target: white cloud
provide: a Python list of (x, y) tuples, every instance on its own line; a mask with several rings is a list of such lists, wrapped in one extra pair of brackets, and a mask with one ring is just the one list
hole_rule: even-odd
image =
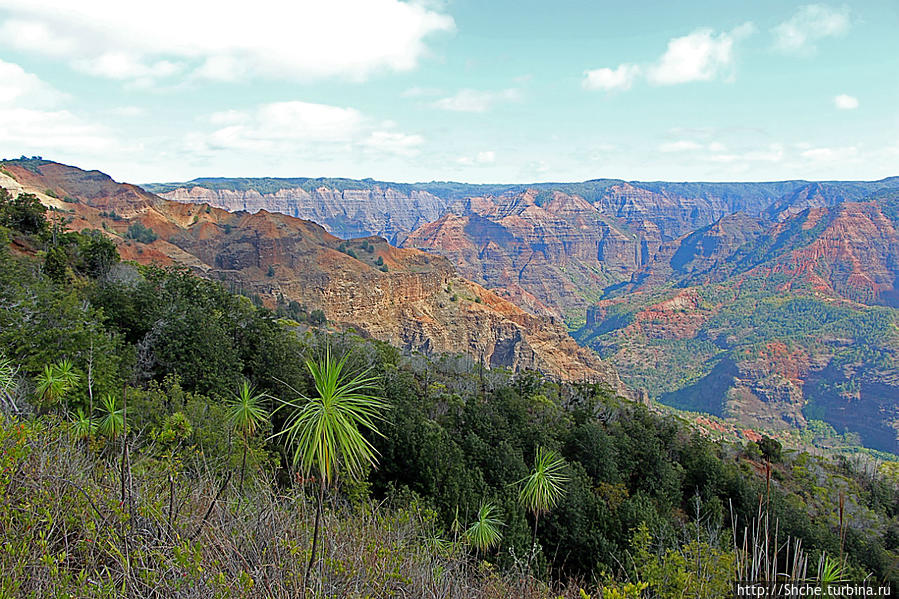
[(468, 166), (482, 165), (487, 165), (495, 163), (496, 157), (495, 151), (482, 151), (473, 156), (465, 156), (459, 157), (456, 161), (458, 164)]
[(115, 0), (0, 0), (0, 8), (9, 16), (0, 25), (0, 42), (17, 50), (42, 54), (69, 62), (72, 67), (97, 76), (116, 79), (161, 80), (181, 74), (224, 81), (256, 77), (298, 80), (335, 76), (363, 79), (380, 70), (406, 71), (415, 67), (430, 52), (425, 41), (434, 33), (455, 31), (455, 23), (449, 15), (420, 3), (391, 0), (338, 0), (284, 3), (277, 0), (258, 0), (250, 6), (239, 2), (162, 0), (151, 3), (122, 2)]
[(296, 101), (262, 104), (252, 110), (231, 110), (214, 113), (202, 120), (218, 128), (206, 133), (194, 132), (186, 137), (186, 149), (203, 155), (224, 151), (256, 152), (271, 155), (311, 154), (315, 152), (346, 151), (356, 149), (383, 154), (407, 157), (417, 155), (424, 139), (421, 135), (404, 133), (393, 130), (393, 122), (376, 122), (354, 108)]
[(67, 97), (33, 74), (27, 72), (18, 65), (0, 60), (0, 118), (0, 155), (17, 155), (25, 153), (46, 154), (51, 151), (60, 152), (99, 152), (113, 150), (117, 145), (110, 133), (104, 128), (85, 121), (67, 110), (59, 109), (58, 105)]
[(424, 139), (421, 135), (382, 131), (374, 131), (369, 137), (359, 143), (360, 146), (383, 153), (409, 157), (418, 155), (420, 152), (420, 146), (424, 143)]
[(136, 106), (120, 106), (110, 110), (111, 113), (117, 116), (126, 117), (135, 117), (143, 115), (145, 111), (143, 108)]
[(87, 122), (66, 110), (50, 111), (25, 108), (12, 108), (0, 107), (0, 155), (12, 155), (36, 153), (43, 155), (52, 155), (51, 152), (74, 152), (94, 154), (115, 150), (118, 144), (105, 128)]
[(582, 84), (583, 89), (608, 91), (615, 90), (626, 90), (630, 88), (637, 77), (640, 73), (641, 69), (638, 65), (624, 63), (619, 65), (616, 69), (606, 68), (602, 68), (585, 71), (584, 78)]
[(498, 91), (485, 91), (470, 89), (463, 89), (451, 96), (437, 100), (432, 105), (437, 108), (450, 111), (465, 112), (485, 112), (498, 102), (519, 100), (520, 92), (515, 88)]
[(853, 110), (859, 108), (859, 102), (857, 98), (846, 94), (839, 94), (834, 99), (834, 104), (838, 109), (849, 110)]
[(113, 79), (125, 80), (132, 79), (140, 80), (145, 79), (152, 80), (169, 77), (183, 70), (183, 65), (173, 63), (166, 60), (161, 60), (151, 63), (145, 64), (137, 57), (131, 54), (115, 52), (109, 52), (87, 59), (76, 60), (72, 65), (77, 69), (91, 75)]
[(401, 92), (400, 96), (406, 98), (414, 98), (439, 95), (442, 93), (440, 89), (436, 88), (413, 86)]
[(699, 81), (707, 81), (722, 77), (733, 77), (734, 47), (738, 41), (754, 33), (755, 27), (750, 21), (727, 32), (718, 33), (708, 28), (698, 29), (687, 35), (670, 39), (665, 52), (658, 60), (646, 66), (624, 62), (614, 69), (606, 67), (584, 71), (583, 89), (608, 91), (629, 89), (638, 78), (644, 76), (653, 85), (671, 85)]
[(757, 162), (777, 163), (782, 161), (785, 155), (783, 144), (777, 143), (772, 143), (767, 148), (757, 149), (752, 149), (737, 153), (727, 153), (723, 150), (717, 150), (713, 148), (714, 144), (710, 144), (707, 148), (714, 153), (704, 157), (705, 160), (717, 163), (746, 163)]
[(815, 49), (815, 42), (825, 38), (845, 34), (850, 27), (849, 8), (845, 5), (839, 8), (834, 8), (819, 4), (811, 4), (800, 7), (790, 19), (778, 25), (771, 30), (774, 37), (774, 48), (785, 53), (812, 53)]
[(250, 115), (246, 111), (234, 110), (233, 109), (212, 113), (205, 118), (210, 124), (222, 126), (227, 125), (232, 125), (248, 121), (250, 119)]
[(46, 107), (53, 106), (63, 99), (64, 95), (60, 93), (33, 74), (25, 72), (19, 65), (0, 60), (0, 106), (24, 105), (34, 107)]
[(226, 150), (259, 151), (288, 151), (292, 145), (299, 143), (348, 143), (360, 135), (364, 117), (356, 109), (296, 101), (265, 104), (250, 112), (232, 110), (211, 114), (208, 119), (210, 123), (223, 126), (206, 135), (192, 138), (192, 143), (207, 151)]
[(647, 75), (650, 82), (657, 85), (669, 85), (697, 81), (705, 81), (714, 79), (721, 75), (730, 73), (734, 60), (733, 50), (735, 42), (751, 34), (755, 27), (749, 22), (727, 32), (716, 33), (710, 29), (699, 29), (687, 35), (670, 40), (666, 51), (658, 61), (648, 69)]
[(801, 156), (815, 162), (830, 162), (845, 161), (856, 157), (858, 153), (858, 148), (854, 146), (849, 146), (845, 147), (821, 147), (809, 149), (802, 152)]

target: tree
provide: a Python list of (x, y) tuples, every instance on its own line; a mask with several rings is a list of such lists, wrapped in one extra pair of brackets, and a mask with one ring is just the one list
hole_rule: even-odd
[(564, 493), (564, 485), (570, 480), (564, 471), (565, 461), (557, 452), (537, 446), (534, 464), (534, 468), (530, 475), (516, 482), (521, 486), (519, 493), (519, 501), (534, 517), (532, 546), (536, 546), (536, 537), (538, 521), (541, 514), (549, 511), (554, 508)]
[(465, 535), (471, 545), (480, 553), (488, 550), (500, 542), (502, 536), (500, 532), (500, 528), (503, 524), (501, 520), (497, 517), (497, 510), (496, 506), (488, 502), (482, 502), (479, 508), (476, 521), (466, 530)]
[(154, 242), (158, 237), (153, 229), (145, 226), (142, 223), (136, 222), (129, 226), (124, 237), (146, 244)]
[(64, 283), (67, 277), (68, 257), (67, 253), (64, 248), (58, 245), (54, 245), (47, 250), (44, 261), (43, 270), (46, 275), (52, 280), (57, 283)]
[(383, 400), (368, 393), (377, 379), (366, 370), (352, 376), (345, 371), (348, 353), (338, 360), (332, 357), (329, 345), (322, 359), (317, 361), (307, 360), (306, 365), (312, 377), (316, 394), (312, 397), (301, 396), (295, 401), (282, 401), (282, 407), (293, 408), (282, 430), (271, 437), (283, 437), (286, 446), (292, 449), (292, 465), (300, 469), (305, 477), (316, 476), (319, 484), (312, 550), (306, 572), (306, 580), (315, 561), (325, 490), (336, 482), (339, 473), (358, 481), (367, 465), (376, 465), (375, 449), (362, 434), (360, 428), (380, 436), (375, 422), (382, 420), (387, 405)]
[(97, 431), (104, 436), (111, 440), (115, 439), (124, 432), (124, 412), (122, 408), (117, 408), (117, 403), (115, 398), (112, 394), (107, 394), (102, 398), (100, 411), (101, 417), (97, 427)]
[(45, 215), (47, 210), (35, 195), (28, 193), (21, 193), (14, 199), (5, 188), (0, 188), (0, 224), (27, 234), (39, 234), (47, 231), (48, 225)]
[(240, 486), (241, 490), (244, 479), (249, 440), (255, 433), (258, 427), (262, 425), (269, 417), (268, 411), (261, 404), (270, 397), (265, 393), (256, 393), (255, 388), (245, 379), (240, 385), (237, 392), (228, 403), (228, 422), (236, 428), (240, 435), (244, 444), (243, 455), (241, 465)]
[(768, 436), (764, 436), (761, 440), (757, 441), (756, 443), (763, 457), (768, 461), (776, 463), (782, 460), (782, 446), (780, 442)]
[(105, 276), (109, 271), (120, 259), (114, 242), (98, 230), (83, 231), (79, 238), (79, 245), (78, 252), (80, 260), (79, 268), (91, 277), (98, 278)]

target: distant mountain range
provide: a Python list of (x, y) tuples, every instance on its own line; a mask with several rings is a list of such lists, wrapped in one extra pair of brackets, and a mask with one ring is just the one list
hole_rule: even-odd
[(379, 234), (398, 245), (448, 257), (460, 274), (494, 291), (533, 314), (566, 319), (575, 337), (615, 365), (626, 382), (673, 406), (733, 417), (749, 425), (856, 434), (869, 446), (896, 452), (899, 423), (899, 244), (896, 200), (899, 176), (876, 181), (729, 183), (630, 182), (608, 179), (574, 183), (522, 185), (470, 185), (450, 183), (397, 184), (373, 181), (310, 179), (199, 179), (188, 183), (147, 186), (168, 198), (236, 209), (283, 211), (318, 221), (338, 235)]
[(832, 202), (857, 200), (882, 189), (899, 188), (899, 176), (876, 181), (856, 181), (812, 182), (801, 180), (755, 183), (629, 182), (617, 179), (602, 179), (571, 183), (500, 184), (472, 184), (452, 182), (403, 183), (337, 178), (200, 178), (185, 182), (143, 184), (144, 189), (166, 198), (185, 202), (206, 203), (228, 210), (269, 210), (319, 222), (334, 235), (344, 238), (369, 235), (383, 236), (393, 243), (398, 233), (409, 232), (424, 223), (433, 221), (453, 202), (478, 197), (515, 196), (532, 189), (538, 192), (538, 203), (555, 191), (577, 196), (594, 205), (603, 213), (630, 220), (646, 216), (657, 220), (663, 235), (676, 236), (710, 223), (727, 214), (740, 211), (758, 215), (777, 201), (810, 196)]
[[(57, 204), (72, 212), (72, 227), (102, 227), (119, 237), (133, 221), (155, 229), (161, 239), (147, 245), (122, 240), (124, 254), (140, 261), (176, 262), (237, 283), (271, 303), (281, 296), (324, 309), (328, 318), (405, 347), (442, 351), (465, 351), (497, 366), (536, 367), (570, 378), (591, 376), (621, 387), (616, 370), (627, 385), (675, 407), (732, 418), (746, 426), (796, 431), (822, 439), (845, 434), (870, 447), (899, 453), (899, 177), (869, 182), (670, 183), (611, 180), (535, 185), (400, 184), (350, 179), (208, 179), (143, 186), (161, 198), (132, 186), (119, 186), (104, 176), (58, 165), (8, 162), (3, 166), (21, 186), (76, 200)], [(574, 339), (603, 357), (600, 361), (572, 343), (558, 323), (565, 320)]]

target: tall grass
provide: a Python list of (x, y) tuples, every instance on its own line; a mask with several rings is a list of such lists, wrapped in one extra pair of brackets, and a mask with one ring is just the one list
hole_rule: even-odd
[[(504, 573), (480, 564), (462, 542), (442, 539), (432, 511), (413, 505), (395, 509), (383, 504), (332, 502), (323, 512), (328, 535), (322, 540), (322, 564), (305, 577), (312, 541), (315, 506), (302, 487), (280, 488), (269, 475), (247, 480), (243, 490), (215, 472), (171, 472), (165, 462), (134, 451), (126, 473), (115, 452), (102, 451), (80, 440), (68, 425), (50, 416), (27, 420), (0, 413), (0, 597), (36, 596), (121, 597), (400, 597), (497, 598), (580, 597), (578, 587), (553, 588), (519, 572)], [(118, 490), (123, 476), (129, 481), (129, 491), (124, 501)]]

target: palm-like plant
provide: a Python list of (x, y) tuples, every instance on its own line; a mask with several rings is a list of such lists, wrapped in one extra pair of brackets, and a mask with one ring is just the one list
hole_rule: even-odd
[(306, 477), (313, 475), (318, 478), (319, 489), (311, 555), (306, 574), (307, 579), (315, 558), (318, 541), (324, 491), (335, 482), (339, 473), (354, 479), (363, 475), (366, 465), (376, 465), (376, 450), (362, 434), (361, 429), (380, 435), (375, 423), (383, 418), (387, 405), (382, 399), (369, 394), (377, 379), (367, 370), (352, 376), (345, 371), (348, 354), (336, 361), (327, 347), (324, 358), (317, 361), (307, 360), (306, 365), (312, 376), (316, 393), (313, 397), (302, 396), (296, 401), (282, 401), (282, 407), (292, 408), (283, 430), (271, 437), (282, 437), (291, 454), (293, 466), (299, 468)]
[(526, 477), (516, 483), (520, 485), (519, 502), (534, 515), (532, 546), (536, 546), (536, 538), (537, 526), (540, 515), (549, 511), (555, 506), (564, 494), (564, 485), (570, 480), (565, 472), (565, 460), (556, 452), (539, 446), (536, 452), (533, 471)]
[(73, 434), (79, 439), (83, 441), (87, 440), (93, 435), (97, 428), (97, 426), (90, 416), (85, 414), (83, 410), (79, 408), (74, 419), (71, 423), (71, 429)]
[(249, 442), (249, 438), (253, 436), (258, 428), (266, 421), (269, 415), (262, 403), (270, 397), (265, 393), (256, 393), (255, 388), (247, 381), (243, 381), (229, 402), (227, 416), (229, 422), (241, 435), (244, 445), (241, 467), (240, 484), (241, 490), (243, 485)]
[(101, 417), (97, 426), (97, 431), (102, 435), (113, 440), (124, 432), (124, 409), (116, 407), (117, 401), (112, 395), (108, 394), (101, 399), (100, 405)]
[(502, 537), (500, 529), (503, 525), (502, 521), (497, 517), (497, 510), (496, 506), (489, 502), (485, 502), (480, 505), (475, 522), (466, 530), (465, 535), (471, 545), (480, 553), (484, 552), (499, 543)]
[(826, 587), (833, 584), (844, 582), (844, 564), (839, 560), (827, 555), (823, 555), (819, 564), (819, 580), (822, 586)]
[(63, 359), (62, 361), (57, 362), (55, 366), (58, 378), (62, 380), (65, 387), (66, 391), (70, 390), (80, 381), (81, 375), (76, 371), (72, 362), (68, 359)]
[(16, 370), (13, 366), (13, 363), (0, 354), (0, 402), (9, 404), (13, 411), (16, 411), (13, 396), (16, 386)]
[(80, 381), (80, 376), (69, 359), (65, 359), (55, 364), (45, 365), (42, 371), (36, 378), (36, 390), (39, 402), (44, 406), (51, 406), (60, 404), (65, 395)]
[(36, 391), (40, 404), (44, 406), (55, 405), (60, 401), (65, 391), (64, 383), (57, 373), (55, 365), (44, 365), (42, 372), (36, 377)]

